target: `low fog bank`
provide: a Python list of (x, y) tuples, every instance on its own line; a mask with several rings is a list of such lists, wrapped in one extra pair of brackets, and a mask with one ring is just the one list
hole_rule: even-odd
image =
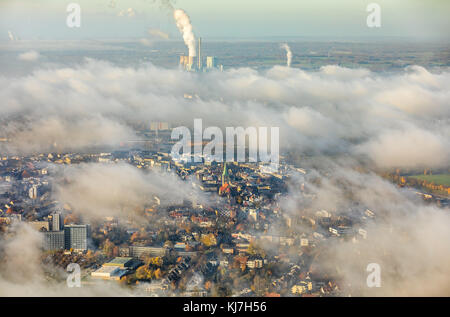
[(439, 73), (431, 73), (421, 66), (412, 66), (399, 73), (380, 75), (365, 69), (352, 69), (329, 65), (316, 72), (307, 72), (300, 69), (278, 66), (262, 73), (248, 68), (230, 69), (224, 72), (188, 73), (173, 69), (162, 69), (149, 64), (134, 68), (122, 68), (103, 61), (87, 59), (76, 67), (43, 67), (28, 76), (13, 79), (0, 77), (0, 94), (3, 106), (0, 110), (1, 136), (10, 140), (1, 146), (9, 153), (30, 153), (56, 151), (78, 151), (88, 147), (104, 145), (119, 146), (123, 141), (139, 139), (135, 128), (147, 125), (151, 121), (167, 121), (174, 125), (192, 126), (194, 118), (203, 118), (203, 126), (280, 127), (280, 145), (282, 149), (291, 149), (304, 153), (319, 155), (347, 154), (380, 168), (437, 168), (448, 167), (450, 152), (449, 104), (450, 96), (450, 72), (443, 70)]

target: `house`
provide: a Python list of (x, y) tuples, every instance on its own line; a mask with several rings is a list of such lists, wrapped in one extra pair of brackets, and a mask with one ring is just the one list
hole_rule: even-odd
[(223, 245), (222, 248), (221, 247), (223, 253), (226, 254), (233, 254), (234, 252), (234, 248), (230, 246), (226, 245)]
[(246, 256), (236, 256), (234, 259), (235, 263), (238, 263), (239, 267), (244, 270), (246, 268), (247, 264), (248, 257)]
[(263, 266), (263, 259), (259, 258), (252, 258), (247, 261), (247, 267), (250, 268), (262, 268)]
[(174, 249), (177, 251), (186, 251), (187, 245), (187, 244), (182, 242), (178, 242), (174, 245)]
[(307, 292), (311, 292), (313, 290), (313, 286), (311, 281), (309, 280), (305, 280), (307, 281), (301, 281), (292, 287), (291, 290), (292, 294), (303, 294)]

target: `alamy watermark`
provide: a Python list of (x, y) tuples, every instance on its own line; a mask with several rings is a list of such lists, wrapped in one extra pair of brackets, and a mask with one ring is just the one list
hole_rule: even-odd
[(81, 27), (81, 6), (77, 3), (71, 3), (67, 5), (66, 12), (70, 13), (67, 17), (66, 22), (67, 27), (72, 28), (77, 27), (77, 28)]
[(378, 287), (377, 288), (381, 287), (381, 268), (379, 264), (375, 263), (371, 263), (367, 265), (366, 271), (371, 273), (367, 276), (366, 283), (368, 288)]
[[(270, 134), (268, 127), (248, 127), (244, 129), (243, 127), (225, 127), (225, 141), (222, 130), (218, 127), (208, 127), (203, 130), (203, 124), (202, 119), (194, 119), (193, 139), (191, 136), (191, 131), (186, 127), (178, 127), (173, 129), (171, 136), (172, 140), (178, 141), (172, 148), (171, 153), (172, 159), (176, 161), (194, 162), (243, 162), (265, 163), (269, 165), (265, 166), (272, 171), (277, 171), (279, 166), (279, 127), (270, 127)], [(204, 140), (210, 141), (204, 146)], [(270, 135), (270, 148), (269, 145), (269, 133)]]
[(79, 264), (75, 263), (70, 263), (67, 267), (66, 271), (70, 273), (67, 278), (66, 281), (69, 288), (77, 287), (81, 287), (81, 270)]
[(367, 18), (366, 22), (368, 27), (371, 28), (380, 28), (381, 26), (381, 7), (379, 4), (375, 3), (371, 3), (367, 5), (366, 11), (370, 13)]

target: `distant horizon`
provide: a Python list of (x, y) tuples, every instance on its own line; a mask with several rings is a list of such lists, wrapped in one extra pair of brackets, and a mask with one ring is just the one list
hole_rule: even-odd
[[(284, 35), (270, 36), (202, 36), (200, 35), (196, 37), (208, 41), (223, 41), (230, 42), (253, 41), (269, 42), (282, 41), (303, 42), (301, 41), (316, 42), (344, 42), (367, 43), (378, 43), (402, 40), (399, 44), (404, 43), (409, 43), (413, 42), (417, 43), (450, 44), (450, 38), (447, 40), (431, 38), (420, 38), (408, 36), (377, 36), (368, 38), (363, 36), (288, 36)], [(54, 38), (50, 39), (42, 38), (35, 38), (29, 39), (25, 38), (21, 38), (13, 42), (4, 39), (0, 39), (0, 43), (7, 43), (11, 44), (15, 43), (64, 41), (71, 42), (104, 41), (116, 42), (134, 41), (138, 41), (142, 40), (142, 37), (136, 36), (130, 36), (128, 37), (88, 37), (76, 39), (72, 38)], [(172, 42), (178, 42), (183, 43), (182, 38), (175, 37), (171, 37), (167, 39), (152, 39), (151, 41), (155, 43)]]
[[(194, 36), (206, 38), (266, 38), (279, 37), (346, 38), (363, 37), (368, 40), (380, 37), (389, 37), (410, 38), (423, 41), (438, 40), (449, 41), (450, 22), (447, 16), (450, 9), (449, 1), (433, 0), (425, 2), (418, 0), (398, 0), (394, 2), (386, 0), (369, 1), (349, 0), (342, 0), (338, 2), (331, 0), (317, 0), (313, 2), (302, 2), (286, 0), (270, 1), (248, 0), (244, 3), (234, 0), (212, 2), (201, 0), (179, 0), (172, 3), (173, 7), (185, 10), (191, 20)], [(108, 1), (77, 0), (72, 2), (79, 4), (81, 9), (81, 28), (70, 28), (66, 26), (67, 13), (66, 8), (69, 3), (53, 0), (37, 3), (21, 0), (3, 0), (0, 4), (0, 40), (8, 38), (8, 30), (20, 38), (72, 39), (116, 37), (120, 38), (134, 36), (142, 38), (149, 38), (148, 30), (153, 29), (182, 39), (176, 27), (170, 7), (163, 8), (159, 5), (162, 1), (149, 2), (140, 0), (116, 1), (112, 7)], [(368, 13), (367, 6), (372, 2), (380, 5), (381, 26), (370, 28), (367, 24)]]

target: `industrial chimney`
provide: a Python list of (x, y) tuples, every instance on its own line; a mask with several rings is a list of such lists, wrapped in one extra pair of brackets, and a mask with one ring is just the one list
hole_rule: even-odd
[(201, 52), (202, 54), (201, 49), (201, 38), (199, 38), (198, 41), (198, 70), (201, 70), (202, 68), (202, 57)]

